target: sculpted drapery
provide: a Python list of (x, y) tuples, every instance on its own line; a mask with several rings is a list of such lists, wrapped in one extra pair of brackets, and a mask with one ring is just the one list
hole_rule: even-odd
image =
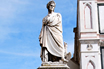
[(62, 18), (60, 13), (55, 13), (54, 11), (55, 5), (56, 5), (54, 1), (49, 1), (47, 5), (48, 13), (49, 14), (45, 17), (43, 19), (42, 24), (43, 22), (41, 32), (39, 38), (41, 49), (41, 58), (43, 62), (53, 61), (51, 62), (53, 62), (61, 60), (65, 62), (67, 62), (66, 58), (65, 60), (64, 52), (65, 54), (64, 49), (65, 51), (63, 43), (62, 30)]
[[(63, 43), (62, 30), (62, 21), (61, 14), (59, 13), (52, 13), (54, 14), (49, 14), (45, 17), (43, 19), (43, 23), (41, 31), (39, 38), (40, 38), (40, 44), (43, 49), (43, 47), (47, 48), (48, 52), (50, 52), (52, 55), (60, 57), (64, 57), (64, 47)], [(46, 21), (47, 24), (45, 24)], [(42, 52), (41, 55), (42, 57)]]

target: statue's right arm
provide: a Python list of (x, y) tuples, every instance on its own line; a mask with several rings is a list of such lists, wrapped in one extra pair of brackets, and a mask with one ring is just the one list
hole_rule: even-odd
[(41, 40), (43, 33), (43, 23), (44, 17), (42, 21), (42, 26), (41, 31), (39, 37), (39, 42)]
[(39, 36), (39, 42), (41, 40), (43, 32), (42, 33), (42, 28)]
[(43, 29), (44, 27), (47, 23), (46, 17), (44, 17), (42, 21), (42, 26), (41, 31), (39, 37), (39, 41), (40, 41), (43, 35)]

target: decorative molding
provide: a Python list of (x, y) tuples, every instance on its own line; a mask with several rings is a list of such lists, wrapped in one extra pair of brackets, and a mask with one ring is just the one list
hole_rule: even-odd
[(82, 51), (79, 53), (98, 53), (99, 55), (99, 51)]
[[(84, 7), (84, 27), (85, 27), (85, 29), (92, 29), (92, 8), (91, 8), (91, 2), (88, 3), (85, 3), (85, 7)], [(88, 15), (90, 16), (88, 17)], [(89, 10), (89, 13), (88, 13)], [(87, 17), (87, 20), (86, 20)], [(91, 13), (89, 14), (89, 13)]]
[(90, 44), (87, 45), (87, 50), (92, 50), (93, 48), (94, 47)]
[(88, 55), (84, 57), (90, 57), (91, 59), (91, 57), (95, 58), (95, 55)]
[(95, 66), (93, 61), (91, 60), (90, 59), (87, 65), (87, 67), (86, 69), (91, 69), (89, 68), (88, 68), (89, 64), (91, 64), (93, 68), (92, 69), (95, 69)]
[(79, 39), (80, 43), (83, 44), (96, 44), (97, 43), (98, 44), (100, 40), (101, 39), (93, 39), (89, 38), (91, 39)]

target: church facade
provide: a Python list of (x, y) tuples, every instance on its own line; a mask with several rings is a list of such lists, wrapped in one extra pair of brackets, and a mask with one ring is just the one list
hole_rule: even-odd
[(74, 48), (74, 53), (73, 58), (69, 61), (68, 65), (70, 66), (70, 69), (104, 69), (104, 0), (78, 0), (77, 7), (77, 26), (78, 27), (74, 28), (75, 38), (74, 45), (75, 43)]

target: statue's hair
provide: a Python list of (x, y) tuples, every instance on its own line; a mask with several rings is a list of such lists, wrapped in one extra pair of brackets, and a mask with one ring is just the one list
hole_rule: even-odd
[(46, 8), (47, 6), (47, 10), (52, 2), (53, 3), (54, 3), (56, 7), (56, 4), (53, 0), (48, 2)]

